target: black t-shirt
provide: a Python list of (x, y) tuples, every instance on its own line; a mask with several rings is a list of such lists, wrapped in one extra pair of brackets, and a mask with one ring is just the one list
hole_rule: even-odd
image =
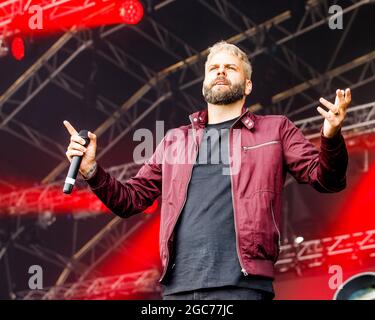
[(236, 248), (234, 220), (231, 189), (231, 181), (228, 168), (228, 146), (229, 128), (238, 118), (215, 124), (207, 125), (193, 170), (188, 189), (187, 199), (175, 228), (175, 238), (173, 252), (166, 276), (162, 282), (165, 295), (175, 293), (200, 289), (227, 286), (236, 286), (263, 290), (273, 293), (272, 279), (263, 277), (250, 275), (246, 276), (242, 275)]

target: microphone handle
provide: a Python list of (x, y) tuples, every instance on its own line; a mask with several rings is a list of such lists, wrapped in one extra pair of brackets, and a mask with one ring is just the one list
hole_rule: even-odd
[(72, 177), (76, 177), (82, 161), (82, 156), (73, 156), (71, 164), (69, 168), (68, 174), (65, 181), (63, 191), (66, 194), (70, 194), (72, 191), (73, 187), (75, 183), (75, 179), (71, 178)]
[[(66, 179), (64, 185), (63, 192), (66, 194), (71, 194), (72, 191), (75, 183), (75, 180), (77, 176), (82, 160), (82, 156), (73, 156)], [(79, 132), (79, 136), (85, 140), (85, 144), (84, 145), (85, 147), (89, 144), (90, 140), (88, 137), (88, 131), (86, 130), (82, 130)]]

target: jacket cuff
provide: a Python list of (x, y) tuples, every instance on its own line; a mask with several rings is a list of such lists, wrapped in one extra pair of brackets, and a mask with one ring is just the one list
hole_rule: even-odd
[(324, 136), (323, 131), (323, 126), (320, 131), (321, 141), (321, 148), (323, 148), (329, 150), (335, 149), (341, 146), (341, 145), (343, 141), (343, 137), (341, 133), (341, 128), (339, 129), (333, 137), (329, 138)]
[(93, 190), (98, 188), (102, 186), (105, 182), (106, 178), (106, 173), (104, 169), (98, 164), (97, 163), (97, 167), (94, 173), (91, 178), (87, 179), (84, 179)]

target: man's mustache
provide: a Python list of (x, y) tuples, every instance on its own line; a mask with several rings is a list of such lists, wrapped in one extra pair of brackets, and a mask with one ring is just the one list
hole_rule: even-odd
[(219, 77), (217, 78), (212, 82), (210, 87), (212, 88), (214, 85), (219, 84), (229, 85), (231, 84), (230, 81), (229, 81), (224, 77)]

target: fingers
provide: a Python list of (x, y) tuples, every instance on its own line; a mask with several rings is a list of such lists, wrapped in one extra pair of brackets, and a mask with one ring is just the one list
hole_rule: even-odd
[(78, 150), (76, 151), (86, 152), (87, 148), (82, 145), (78, 143), (74, 142), (71, 142), (68, 147), (68, 150)]
[(345, 102), (344, 95), (344, 90), (337, 89), (336, 92), (337, 99), (340, 104), (344, 103)]
[(66, 155), (70, 162), (71, 161), (73, 160), (71, 159), (75, 156), (82, 156), (85, 154), (81, 151), (77, 150), (68, 150), (66, 153)]
[(319, 101), (322, 104), (334, 113), (336, 113), (338, 109), (338, 106), (336, 106), (325, 99), (324, 98), (320, 98)]
[[(86, 153), (87, 149), (84, 145), (86, 144), (86, 141), (82, 138), (80, 137), (78, 133), (71, 124), (67, 121), (63, 121), (63, 123), (66, 128), (70, 134), (71, 135), (70, 139), (70, 143), (67, 149), (66, 154), (67, 157), (70, 162), (74, 156), (82, 156)], [(95, 151), (97, 137), (96, 135), (90, 132), (88, 132), (88, 136), (90, 140), (90, 145), (94, 145), (94, 149)]]
[(322, 108), (321, 107), (317, 107), (317, 110), (324, 118), (329, 119), (330, 117), (329, 113)]
[(345, 91), (345, 102), (348, 104), (350, 104), (351, 100), (351, 92), (350, 88), (347, 88)]
[(70, 134), (71, 135), (78, 135), (78, 133), (74, 128), (69, 122), (65, 120), (64, 122), (63, 120), (63, 123), (66, 128)]
[(97, 137), (97, 136), (89, 131), (88, 134), (88, 136), (90, 140), (91, 141), (95, 143), (96, 143)]
[(72, 135), (70, 139), (72, 143), (73, 142), (77, 143), (81, 145), (85, 145), (86, 141), (85, 143), (85, 140), (78, 135)]
[(348, 87), (345, 91), (340, 89), (336, 89), (336, 94), (335, 103), (333, 104), (327, 100), (321, 97), (318, 101), (322, 104), (335, 114), (337, 112), (340, 110), (346, 110), (351, 101), (351, 92), (349, 88)]
[[(72, 160), (73, 156), (83, 156), (87, 150), (80, 142), (76, 142), (73, 140), (70, 142), (70, 143), (66, 152), (66, 155), (70, 162)], [(84, 140), (78, 137), (79, 136), (72, 136), (73, 139), (79, 139), (82, 140)]]

